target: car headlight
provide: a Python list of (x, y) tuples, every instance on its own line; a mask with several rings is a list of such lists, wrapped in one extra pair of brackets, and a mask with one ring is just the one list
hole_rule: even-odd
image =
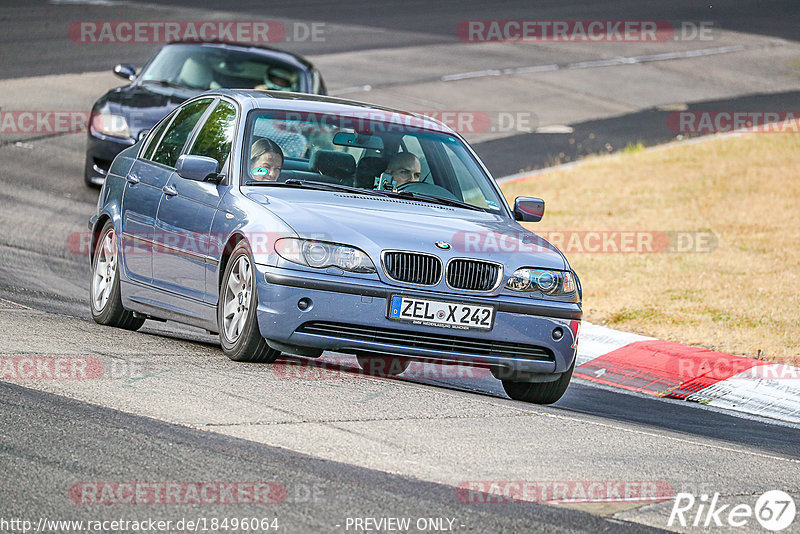
[(93, 111), (90, 120), (90, 131), (94, 134), (100, 134), (113, 137), (126, 138), (130, 138), (130, 130), (126, 118), (121, 115), (117, 115), (109, 113)]
[(531, 292), (538, 291), (551, 296), (561, 296), (574, 294), (577, 288), (574, 275), (568, 271), (560, 271), (526, 268), (522, 268), (516, 270), (506, 283), (506, 288), (513, 291), (524, 292)]
[(282, 238), (275, 241), (275, 251), (282, 258), (293, 263), (320, 269), (334, 267), (350, 272), (361, 273), (375, 273), (376, 269), (372, 261), (363, 251), (350, 246), (326, 242), (293, 238)]

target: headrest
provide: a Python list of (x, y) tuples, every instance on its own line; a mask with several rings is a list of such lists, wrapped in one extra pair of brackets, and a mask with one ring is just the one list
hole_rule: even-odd
[(383, 157), (375, 156), (364, 156), (358, 163), (356, 175), (357, 175), (356, 182), (357, 187), (372, 188), (374, 183), (374, 178), (378, 176), (386, 170), (388, 163), (388, 159)]
[(193, 88), (208, 88), (213, 80), (210, 68), (199, 61), (190, 57), (184, 63), (177, 79)]
[(355, 174), (356, 166), (354, 157), (348, 153), (326, 150), (317, 150), (312, 155), (310, 161), (310, 169), (314, 172), (320, 173), (342, 181), (348, 180), (352, 181)]

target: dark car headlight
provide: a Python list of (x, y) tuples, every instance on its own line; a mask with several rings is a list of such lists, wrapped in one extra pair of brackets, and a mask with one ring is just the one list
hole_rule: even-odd
[(554, 296), (565, 296), (575, 294), (577, 289), (576, 279), (573, 273), (569, 271), (562, 271), (528, 268), (522, 268), (516, 270), (509, 278), (505, 287), (511, 291), (524, 292), (541, 292), (547, 295)]
[(92, 134), (101, 134), (107, 136), (122, 138), (130, 138), (130, 130), (125, 116), (104, 112), (92, 111), (90, 119), (90, 130)]
[(282, 258), (290, 262), (310, 267), (323, 269), (330, 267), (335, 267), (349, 272), (360, 273), (376, 273), (376, 268), (368, 255), (359, 249), (351, 246), (340, 244), (319, 241), (294, 238), (282, 238), (275, 241), (275, 251)]

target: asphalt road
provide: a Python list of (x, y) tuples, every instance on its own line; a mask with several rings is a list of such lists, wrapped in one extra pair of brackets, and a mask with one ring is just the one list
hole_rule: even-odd
[(283, 47), (302, 54), (323, 54), (459, 42), (455, 32), (458, 23), (465, 20), (539, 19), (543, 20), (590, 19), (630, 20), (713, 21), (716, 27), (726, 30), (796, 40), (800, 15), (793, 0), (777, 0), (767, 3), (756, 0), (721, 0), (713, 2), (643, 0), (617, 0), (600, 5), (579, 0), (547, 0), (534, 3), (518, 0), (490, 3), (474, 0), (444, 0), (435, 2), (394, 0), (382, 2), (379, 7), (363, 1), (327, 2), (319, 0), (262, 2), (257, 0), (231, 2), (224, 0), (203, 1), (179, 0), (148, 2), (106, 0), (99, 2), (67, 0), (3, 0), (0, 5), (4, 33), (0, 38), (4, 53), (0, 59), (0, 70), (5, 78), (93, 71), (109, 67), (109, 57), (124, 56), (141, 65), (159, 46), (146, 44), (106, 46), (83, 45), (66, 39), (65, 23), (87, 20), (232, 20), (240, 16), (261, 17), (284, 22), (315, 21), (332, 25), (323, 42), (282, 42)]
[[(383, 380), (358, 375), (353, 359), (327, 353), (324, 366), (336, 379), (287, 378), (284, 367), (233, 364), (222, 355), (212, 337), (191, 328), (150, 322), (137, 334), (95, 326), (87, 314), (88, 260), (66, 246), (75, 232), (84, 232), (98, 193), (82, 186), (83, 139), (80, 134), (4, 136), (0, 145), (0, 348), (3, 356), (99, 358), (107, 372), (97, 380), (31, 380), (1, 385), (0, 467), (9, 483), (0, 485), (0, 517), (68, 519), (262, 515), (277, 517), (287, 532), (342, 531), (348, 517), (450, 517), (464, 531), (611, 531), (666, 527), (671, 503), (596, 503), (588, 505), (467, 505), (457, 499), (454, 487), (464, 480), (660, 481), (679, 491), (720, 493), (722, 503), (753, 502), (762, 491), (780, 489), (800, 498), (800, 432), (797, 427), (717, 412), (694, 405), (622, 393), (576, 381), (561, 401), (549, 408), (508, 401), (494, 378), (432, 377)], [(538, 3), (534, 12), (528, 3), (385, 3), (379, 11), (362, 2), (242, 4), (238, 7), (180, 2), (159, 5), (110, 1), (105, 6), (76, 3), (2, 3), (1, 109), (87, 109), (93, 99), (118, 81), (103, 71), (120, 60), (140, 64), (157, 48), (149, 45), (95, 47), (68, 41), (63, 27), (76, 20), (229, 18), (255, 14), (293, 21), (324, 21), (332, 27), (324, 43), (285, 43), (310, 56), (325, 71), (332, 90), (345, 96), (418, 109), (533, 112), (539, 126), (569, 125), (571, 134), (513, 131), (468, 133), (497, 175), (621, 147), (640, 136), (659, 142), (672, 138), (663, 126), (664, 105), (679, 103), (694, 108), (791, 109), (797, 102), (800, 80), (793, 66), (800, 57), (794, 38), (798, 14), (792, 3), (715, 2), (712, 16), (697, 2)], [(721, 29), (714, 43), (671, 43), (664, 47), (533, 46), (459, 43), (452, 27), (465, 18), (641, 18), (715, 21)], [(78, 481), (277, 481), (287, 488), (287, 500), (272, 506), (84, 506), (69, 500), (68, 491)], [(579, 62), (740, 44), (743, 48), (733, 52), (654, 63), (581, 69), (569, 67)], [(448, 82), (441, 76), (503, 66), (549, 65), (565, 66), (550, 73), (487, 76)]]
[[(347, 525), (347, 518), (383, 517), (441, 519), (458, 532), (540, 531), (567, 532), (658, 531), (622, 521), (612, 521), (584, 512), (535, 504), (464, 505), (452, 487), (319, 459), (284, 449), (166, 423), (0, 382), (2, 437), (0, 456), (6, 481), (18, 480), (1, 486), (2, 517), (26, 518), (35, 524), (42, 517), (52, 520), (90, 521), (100, 518), (122, 518), (129, 521), (143, 521), (151, 518), (176, 524), (182, 519), (198, 521), (229, 517), (268, 519), (270, 526), (276, 518), (281, 532), (341, 532)], [(139, 504), (82, 504), (83, 492), (64, 504), (73, 484), (105, 481), (143, 482), (145, 477), (150, 482), (190, 482), (194, 481), (265, 482), (280, 485), (265, 503), (252, 504), (234, 494), (234, 503), (195, 505), (179, 496), (177, 503)]]

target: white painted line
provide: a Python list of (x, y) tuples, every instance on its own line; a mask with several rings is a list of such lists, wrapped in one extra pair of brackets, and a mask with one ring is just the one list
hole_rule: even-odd
[[(524, 74), (562, 70), (573, 70), (591, 68), (597, 68), (690, 58), (730, 53), (745, 50), (745, 46), (741, 45), (700, 49), (651, 55), (634, 56), (582, 61), (563, 65), (553, 64), (510, 67), (499, 69), (489, 69), (444, 75), (438, 79), (443, 82), (450, 82), (499, 76)], [(352, 93), (369, 91), (374, 88), (370, 84), (361, 86), (355, 86), (329, 91), (330, 95), (335, 96)], [(56, 0), (65, 2), (80, 1), (84, 0)], [(380, 86), (396, 85), (400, 85), (395, 83), (388, 83)], [(416, 80), (420, 82), (426, 80)]]
[(513, 69), (516, 74), (520, 74), (536, 72), (544, 72), (558, 70), (560, 67), (556, 64), (551, 64), (547, 65), (543, 65), (524, 67), (520, 67)]
[(453, 81), (476, 78), (494, 76), (499, 76), (504, 73), (511, 74), (517, 69), (504, 69), (503, 71), (495, 69), (487, 69), (489, 70), (476, 71), (442, 76), (440, 81)]
[(571, 126), (565, 125), (549, 125), (536, 128), (535, 132), (542, 134), (570, 134), (574, 132), (574, 130)]
[(115, 1), (107, 0), (49, 0), (48, 3), (55, 5), (88, 5), (111, 6), (117, 5), (120, 3)]
[(573, 63), (568, 64), (566, 68), (570, 69), (597, 68), (601, 67), (614, 66), (626, 63), (635, 63), (632, 58), (613, 58), (615, 59), (596, 60), (592, 60)]
[(1, 298), (0, 299), (0, 303), (5, 303), (15, 307), (18, 307), (26, 310), (33, 311), (32, 308), (29, 307), (20, 303), (15, 302), (7, 299)]
[(555, 64), (514, 67), (499, 69), (491, 69), (446, 75), (439, 79), (444, 82), (457, 81), (485, 77), (551, 71), (562, 69), (571, 70), (590, 68), (604, 68), (604, 67), (683, 59), (731, 53), (745, 50), (745, 46), (741, 45), (718, 47), (664, 53), (660, 54), (623, 57), (582, 61), (572, 63), (562, 66)]
[(684, 103), (673, 103), (671, 104), (667, 104), (656, 106), (656, 110), (661, 111), (683, 111), (688, 110), (688, 104)]
[(372, 85), (366, 84), (359, 86), (351, 86), (335, 90), (331, 90), (328, 94), (331, 96), (336, 96), (344, 94), (352, 93), (357, 92), (367, 92), (372, 90)]
[(707, 56), (721, 54), (725, 54), (744, 50), (746, 48), (742, 45), (736, 45), (732, 46), (699, 49), (677, 52), (672, 52), (652, 55), (636, 56), (630, 58), (638, 63), (679, 59)]

